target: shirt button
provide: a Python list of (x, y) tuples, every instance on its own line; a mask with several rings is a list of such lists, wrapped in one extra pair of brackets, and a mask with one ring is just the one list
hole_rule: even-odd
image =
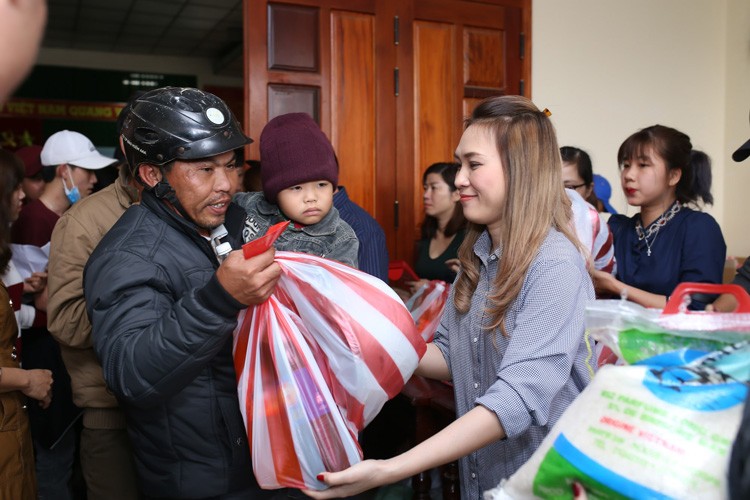
[(491, 254), (490, 260), (494, 261), (496, 258), (497, 257), (493, 254), (492, 256)]
[(478, 338), (476, 336), (474, 339), (473, 337), (473, 342), (476, 343), (478, 342)]
[(471, 473), (471, 478), (474, 479), (476, 478), (476, 473), (471, 472), (473, 473)]
[(478, 383), (474, 383), (474, 388), (478, 388), (479, 386), (479, 384)]

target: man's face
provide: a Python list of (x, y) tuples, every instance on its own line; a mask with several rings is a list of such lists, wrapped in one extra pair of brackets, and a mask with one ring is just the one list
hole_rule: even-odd
[(95, 171), (70, 165), (70, 169), (68, 172), (69, 176), (66, 180), (68, 187), (72, 189), (72, 186), (77, 186), (82, 198), (91, 194), (96, 183), (97, 179)]
[(186, 212), (196, 225), (208, 232), (222, 224), (231, 199), (233, 190), (237, 184), (237, 168), (242, 168), (237, 165), (235, 152), (232, 151), (204, 159), (189, 161), (175, 161), (170, 171), (165, 174), (167, 180), (174, 190), (178, 199)]
[(19, 83), (26, 77), (36, 58), (46, 22), (47, 16), (47, 6), (45, 0), (18, 0), (14, 1), (0, 1), (0, 103), (4, 103)]
[(31, 177), (24, 177), (22, 184), (22, 188), (25, 194), (24, 202), (26, 203), (38, 199), (45, 189), (45, 183), (40, 173), (38, 175)]

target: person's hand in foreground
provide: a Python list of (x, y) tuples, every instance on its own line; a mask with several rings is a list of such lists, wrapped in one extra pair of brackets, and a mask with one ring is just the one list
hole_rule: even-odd
[(228, 254), (216, 273), (217, 278), (226, 291), (239, 302), (245, 305), (257, 305), (263, 303), (272, 293), (281, 274), (281, 267), (274, 261), (275, 249), (272, 247), (263, 253), (249, 259), (244, 258), (242, 251), (234, 251)]
[(585, 490), (581, 484), (575, 481), (572, 485), (573, 496), (574, 500), (587, 500), (588, 498)]
[(329, 485), (328, 489), (320, 491), (308, 490), (302, 490), (307, 495), (316, 499), (322, 499), (346, 497), (352, 496), (379, 486), (397, 481), (398, 479), (389, 480), (388, 460), (365, 460), (343, 471), (337, 472), (327, 472), (319, 475), (318, 479)]

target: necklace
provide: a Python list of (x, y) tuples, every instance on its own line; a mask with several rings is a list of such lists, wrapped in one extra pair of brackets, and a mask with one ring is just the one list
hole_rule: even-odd
[[(647, 256), (651, 256), (652, 252), (651, 250), (661, 228), (669, 222), (681, 209), (681, 204), (676, 200), (672, 205), (669, 210), (664, 213), (644, 231), (640, 220), (640, 218), (636, 224), (636, 231), (639, 241), (644, 241), (647, 248)], [(648, 240), (652, 238), (650, 243)]]

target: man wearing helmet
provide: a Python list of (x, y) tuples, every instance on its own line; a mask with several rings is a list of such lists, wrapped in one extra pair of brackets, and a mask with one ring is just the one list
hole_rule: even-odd
[(245, 144), (251, 143), (223, 101), (212, 94), (195, 89), (166, 87), (145, 93), (133, 102), (122, 128), (122, 145), (135, 178), (144, 185), (141, 203), (130, 207), (100, 242), (84, 269), (84, 291), (92, 328), (93, 347), (101, 361), (106, 383), (122, 405), (134, 450), (140, 486), (146, 498), (258, 498), (263, 494), (253, 477), (248, 446), (238, 402), (232, 354), (232, 333), (240, 309), (266, 301), (281, 274), (272, 249), (247, 261), (238, 250), (225, 255), (215, 249), (222, 242), (239, 249), (245, 212), (230, 201)]

